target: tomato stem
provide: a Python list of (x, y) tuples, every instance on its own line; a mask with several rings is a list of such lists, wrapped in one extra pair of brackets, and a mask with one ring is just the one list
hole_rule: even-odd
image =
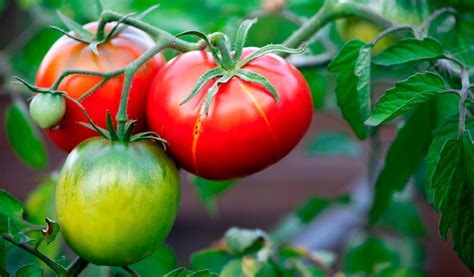
[(227, 44), (226, 38), (224, 34), (222, 34), (213, 37), (211, 43), (212, 43), (218, 48), (221, 55), (222, 67), (222, 68), (229, 71), (234, 70), (235, 66), (235, 63), (231, 55), (229, 48)]

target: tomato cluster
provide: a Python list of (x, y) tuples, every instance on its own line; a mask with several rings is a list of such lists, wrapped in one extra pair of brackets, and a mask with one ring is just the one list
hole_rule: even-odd
[[(76, 253), (90, 262), (102, 265), (126, 265), (140, 260), (151, 254), (163, 241), (170, 230), (176, 214), (179, 200), (179, 174), (175, 163), (196, 175), (213, 180), (238, 178), (257, 172), (280, 160), (292, 150), (308, 129), (312, 116), (313, 108), (310, 90), (301, 73), (284, 59), (273, 54), (254, 55), (258, 48), (244, 48), (237, 69), (229, 71), (247, 75), (234, 75), (217, 87), (216, 96), (203, 113), (206, 95), (218, 79), (210, 79), (187, 103), (182, 103), (206, 72), (222, 67), (218, 57), (206, 51), (192, 51), (178, 56), (165, 64), (163, 57), (158, 54), (146, 62), (134, 75), (127, 100), (127, 117), (136, 122), (135, 132), (158, 133), (167, 143), (169, 155), (158, 145), (147, 140), (117, 139), (111, 136), (118, 124), (115, 120), (120, 107), (124, 80), (124, 73), (108, 78), (80, 72), (113, 72), (125, 67), (152, 47), (155, 43), (146, 33), (129, 26), (107, 41), (99, 44), (96, 49), (85, 43), (64, 36), (55, 43), (42, 61), (36, 80), (36, 88), (58, 87), (53, 94), (37, 95), (31, 105), (32, 118), (42, 127), (57, 146), (70, 153), (60, 173), (56, 194), (57, 216), (67, 242)], [(109, 129), (110, 139), (92, 138), (98, 134), (85, 126), (86, 118), (84, 108), (96, 130)], [(272, 93), (264, 83), (250, 82), (245, 76), (256, 76), (271, 84)], [(90, 23), (84, 28), (95, 33), (98, 23)], [(77, 72), (55, 82), (68, 69)], [(105, 31), (110, 32), (111, 27), (107, 25)]]

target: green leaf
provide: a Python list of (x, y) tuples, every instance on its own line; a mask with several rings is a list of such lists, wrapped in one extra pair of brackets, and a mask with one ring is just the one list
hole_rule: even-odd
[(367, 137), (367, 127), (363, 122), (368, 118), (371, 109), (370, 88), (370, 68), (371, 52), (373, 45), (365, 43), (359, 40), (351, 40), (345, 44), (328, 67), (329, 72), (336, 73), (336, 91), (337, 103), (341, 111), (343, 116), (359, 139), (363, 139)]
[(208, 269), (212, 272), (220, 273), (225, 265), (235, 257), (222, 250), (218, 249), (206, 249), (192, 254), (190, 264), (192, 270), (197, 270)]
[(216, 202), (216, 198), (235, 185), (237, 182), (236, 180), (232, 180), (218, 181), (208, 180), (194, 175), (190, 175), (190, 179), (196, 186), (197, 192), (199, 197), (204, 204), (207, 210), (211, 214), (215, 214), (217, 211)]
[(234, 259), (225, 266), (219, 276), (222, 277), (242, 277), (244, 276), (242, 268), (242, 264), (241, 259)]
[[(428, 172), (427, 171), (428, 180), (431, 181), (433, 175), (437, 164), (440, 158), (439, 154), (445, 142), (451, 139), (456, 139), (458, 136), (459, 116), (458, 114), (454, 114), (450, 116), (441, 124), (439, 128), (434, 131), (433, 135), (433, 139), (428, 152), (426, 160)], [(474, 133), (474, 120), (466, 120), (466, 128), (472, 133)]]
[(474, 272), (474, 233), (471, 231), (474, 230), (474, 196), (473, 196), (474, 186), (474, 147), (470, 133), (465, 132), (462, 138), (456, 139), (449, 139), (444, 145), (440, 153), (440, 157), (435, 169), (431, 182), (431, 188), (434, 194), (434, 205), (436, 209), (442, 213), (439, 225), (439, 230), (442, 238), (446, 241), (448, 230), (451, 229), (453, 247), (457, 254), (468, 268)]
[(426, 105), (420, 107), (408, 118), (403, 127), (398, 130), (397, 135), (390, 147), (386, 156), (384, 165), (377, 178), (375, 185), (374, 200), (369, 215), (369, 220), (370, 224), (374, 224), (382, 216), (389, 205), (394, 192), (402, 190), (409, 180), (419, 167), (423, 159), (431, 141), (431, 135), (432, 129), (430, 107)]
[(418, 269), (414, 268), (394, 267), (390, 267), (385, 269), (378, 273), (377, 274), (378, 277), (390, 277), (394, 276), (401, 277), (422, 277), (426, 275), (423, 272)]
[(415, 108), (425, 102), (430, 100), (447, 88), (447, 86), (443, 78), (437, 74), (429, 72), (417, 73), (411, 76), (407, 79), (396, 83), (394, 87), (386, 91), (384, 95), (379, 99), (371, 115), (365, 123), (370, 126), (376, 126), (389, 121), (406, 112)]
[(315, 197), (310, 198), (297, 208), (295, 212), (286, 217), (277, 224), (270, 234), (272, 241), (278, 244), (285, 243), (293, 236), (304, 229), (308, 223), (312, 222), (314, 219), (326, 209), (336, 204), (345, 204), (350, 202), (350, 196), (342, 196), (335, 199)]
[(398, 41), (385, 49), (377, 55), (373, 57), (372, 61), (379, 65), (386, 66), (399, 65), (412, 62), (428, 61), (438, 59), (444, 57), (444, 49), (440, 42), (432, 38), (427, 37), (421, 40), (412, 38), (404, 39)]
[(46, 150), (42, 140), (36, 128), (30, 119), (24, 103), (20, 102), (15, 102), (6, 109), (6, 129), (8, 140), (10, 144), (20, 158), (28, 165), (34, 168), (44, 168), (47, 164)]
[(17, 218), (21, 218), (23, 214), (23, 207), (21, 201), (6, 191), (2, 189), (0, 189), (0, 214), (9, 217)]
[(370, 274), (375, 272), (378, 267), (387, 266), (398, 266), (400, 262), (400, 258), (396, 252), (392, 248), (379, 238), (373, 237), (368, 237), (365, 241), (348, 250), (345, 257), (344, 264), (344, 271), (347, 273), (361, 273)]
[(320, 156), (358, 156), (362, 153), (359, 145), (353, 141), (351, 137), (343, 133), (334, 133), (323, 133), (319, 135), (313, 140), (309, 144), (306, 149), (308, 153), (314, 154)]
[(9, 276), (9, 274), (7, 270), (7, 260), (6, 258), (7, 250), (5, 246), (5, 242), (2, 236), (0, 236), (0, 276)]
[(35, 264), (28, 264), (23, 266), (16, 272), (16, 276), (19, 277), (42, 277), (43, 275), (43, 270), (39, 265)]
[(150, 256), (144, 260), (130, 266), (134, 270), (142, 276), (161, 276), (174, 269), (177, 265), (177, 260), (175, 255), (172, 249), (166, 245), (162, 245), (161, 247)]
[(248, 229), (244, 229), (233, 227), (226, 232), (224, 236), (224, 241), (225, 245), (230, 253), (237, 255), (241, 255), (250, 251), (258, 250), (269, 244), (268, 237), (266, 233), (259, 229), (252, 230)]

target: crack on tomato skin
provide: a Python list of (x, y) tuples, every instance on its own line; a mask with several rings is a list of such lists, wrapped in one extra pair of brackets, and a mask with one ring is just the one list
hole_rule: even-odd
[(260, 105), (257, 100), (248, 89), (244, 83), (238, 79), (237, 80), (237, 81), (239, 85), (242, 89), (247, 97), (252, 103), (260, 115), (261, 115), (265, 122), (271, 134), (273, 139), (276, 146), (276, 150), (279, 155), (280, 151), (280, 146), (275, 133), (264, 111)]
[(192, 153), (193, 167), (196, 174), (197, 175), (199, 174), (197, 166), (197, 157), (196, 153), (197, 145), (199, 138), (202, 132), (202, 125), (203, 121), (202, 120), (201, 113), (199, 112), (197, 113), (196, 122), (193, 129), (193, 136)]

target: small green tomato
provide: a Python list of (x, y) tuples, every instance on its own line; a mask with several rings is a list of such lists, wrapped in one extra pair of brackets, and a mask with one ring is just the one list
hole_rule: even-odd
[(63, 117), (65, 113), (66, 109), (66, 102), (63, 96), (56, 94), (46, 93), (48, 94), (41, 93), (34, 96), (30, 104), (30, 114), (33, 121), (37, 123), (41, 128), (48, 128), (52, 127), (58, 123)]
[(137, 262), (152, 254), (162, 243), (172, 227), (178, 207), (180, 190), (178, 170), (172, 159), (157, 145), (149, 141), (127, 142), (112, 142), (98, 137), (87, 140), (78, 145), (69, 155), (60, 173), (56, 190), (56, 215), (65, 239), (74, 252), (88, 261), (98, 265), (122, 266)]

